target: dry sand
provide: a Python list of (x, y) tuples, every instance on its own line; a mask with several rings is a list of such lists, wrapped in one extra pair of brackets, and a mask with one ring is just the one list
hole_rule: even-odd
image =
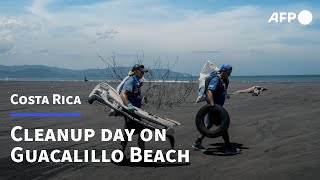
[[(110, 118), (103, 109), (96, 105), (91, 105), (86, 102), (88, 94), (98, 82), (11, 82), (1, 81), (0, 86), (0, 141), (2, 146), (0, 150), (0, 179), (132, 179), (281, 179), (320, 179), (320, 130), (320, 123), (319, 119), (320, 113), (320, 84), (314, 83), (264, 83), (256, 84), (230, 83), (230, 91), (248, 88), (254, 85), (258, 85), (269, 88), (257, 97), (246, 94), (232, 95), (225, 105), (231, 117), (231, 124), (229, 130), (232, 142), (237, 144), (242, 150), (241, 154), (226, 156), (220, 153), (211, 153), (207, 154), (197, 151), (192, 151), (191, 144), (196, 139), (197, 133), (194, 120), (197, 111), (203, 104), (195, 104), (196, 92), (181, 107), (157, 109), (147, 108), (151, 111), (180, 122), (182, 125), (175, 128), (176, 132), (176, 149), (190, 149), (190, 165), (168, 164), (156, 164), (144, 165), (132, 164), (128, 166), (120, 166), (110, 163), (13, 163), (10, 156), (11, 149), (19, 145), (25, 149), (76, 149), (80, 150), (89, 149), (99, 150), (104, 149), (112, 151), (118, 147), (118, 142), (101, 142), (99, 138), (92, 139), (88, 142), (14, 142), (10, 136), (11, 128), (17, 125), (30, 129), (39, 128), (71, 128), (92, 128), (98, 130), (102, 128), (114, 129), (121, 128), (124, 122), (122, 118)], [(82, 101), (82, 105), (43, 105), (13, 106), (10, 102), (10, 96), (15, 93), (22, 95), (45, 95), (50, 96), (54, 93), (65, 95), (79, 95)], [(10, 112), (82, 112), (82, 117), (65, 117), (61, 118), (53, 117), (10, 117)], [(169, 142), (147, 142), (147, 149), (169, 149)], [(202, 144), (207, 147), (214, 148), (221, 146), (222, 138), (211, 139), (207, 138)], [(136, 139), (127, 146), (137, 146)]]

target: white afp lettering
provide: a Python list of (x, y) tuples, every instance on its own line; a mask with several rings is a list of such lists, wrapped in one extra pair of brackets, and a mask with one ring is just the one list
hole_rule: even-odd
[(275, 23), (281, 22), (279, 23), (286, 21), (289, 23), (295, 19), (296, 19), (297, 16), (296, 15), (294, 12), (273, 12), (273, 13), (270, 18), (269, 17), (268, 23), (273, 22), (277, 22)]
[(268, 23), (290, 23), (294, 21), (297, 17), (299, 23), (300, 23), (303, 25), (307, 25), (311, 23), (313, 18), (313, 16), (311, 12), (307, 10), (302, 10), (298, 15), (294, 12), (273, 12), (268, 21)]

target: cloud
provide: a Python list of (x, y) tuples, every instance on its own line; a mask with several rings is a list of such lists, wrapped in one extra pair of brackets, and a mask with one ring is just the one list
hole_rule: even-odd
[(207, 54), (212, 54), (217, 53), (221, 53), (221, 51), (213, 51), (199, 50), (201, 51), (197, 50), (199, 51), (192, 51), (192, 53), (198, 53), (202, 54), (200, 53)]
[(55, 2), (52, 0), (34, 0), (31, 6), (26, 8), (28, 9), (27, 10), (34, 15), (39, 17), (47, 21), (52, 21), (54, 18), (52, 14), (47, 11), (47, 7), (49, 4)]
[(9, 52), (14, 46), (13, 43), (10, 42), (5, 40), (0, 40), (0, 54), (4, 54)]
[[(109, 56), (113, 52), (120, 54), (136, 54), (139, 50), (143, 49), (146, 59), (152, 63), (153, 57), (162, 57), (162, 59), (172, 59), (179, 55), (182, 64), (176, 68), (181, 71), (197, 71), (196, 67), (201, 67), (206, 58), (215, 58), (221, 65), (223, 60), (233, 63), (250, 63), (274, 58), (273, 62), (285, 59), (307, 57), (314, 58), (320, 55), (316, 49), (320, 48), (318, 43), (311, 42), (320, 42), (320, 35), (319, 28), (301, 26), (297, 21), (290, 24), (268, 24), (267, 22), (274, 9), (273, 7), (267, 7), (251, 5), (231, 7), (213, 11), (208, 11), (177, 8), (165, 1), (153, 1), (141, 0), (133, 1), (117, 0), (86, 4), (82, 3), (64, 7), (49, 8), (56, 5), (56, 1), (50, 0), (34, 0), (31, 6), (25, 8), (30, 12), (21, 16), (0, 18), (0, 37), (14, 44), (10, 51), (22, 54), (30, 59), (36, 59), (32, 62), (51, 63), (49, 60), (43, 60), (43, 49), (48, 50), (51, 56), (59, 57), (56, 63), (62, 63), (69, 61), (85, 68), (89, 57), (95, 56), (98, 50)], [(319, 7), (312, 7), (310, 12), (314, 12), (314, 19), (319, 19)], [(131, 57), (120, 59), (120, 61), (129, 65), (133, 61)], [(285, 9), (299, 10), (296, 5), (290, 5)], [(91, 65), (99, 61), (98, 57), (96, 61), (90, 59)], [(67, 54), (75, 54), (82, 58), (78, 58)]]
[(49, 52), (49, 50), (47, 49), (43, 49), (39, 50), (39, 53), (46, 54), (50, 53)]
[(104, 40), (110, 38), (114, 38), (114, 36), (119, 32), (112, 29), (109, 30), (108, 30), (96, 32), (97, 39), (102, 39)]
[[(44, 19), (50, 20), (50, 24), (47, 24), (50, 32), (48, 36), (55, 34), (55, 30), (66, 34), (62, 38), (70, 39), (75, 38), (90, 42), (99, 39), (113, 39), (117, 34), (117, 41), (108, 42), (107, 44), (100, 44), (107, 49), (117, 46), (127, 51), (136, 47), (153, 52), (189, 52), (195, 49), (224, 49), (228, 51), (243, 51), (249, 48), (256, 48), (262, 45), (265, 50), (268, 50), (267, 46), (275, 43), (279, 43), (279, 38), (290, 38), (299, 36), (305, 39), (314, 38), (312, 32), (305, 36), (308, 30), (301, 30), (298, 23), (289, 27), (272, 25), (266, 23), (268, 17), (272, 11), (264, 8), (253, 6), (245, 6), (235, 7), (216, 12), (207, 12), (178, 9), (175, 9), (167, 4), (160, 4), (159, 2), (151, 3), (147, 1), (109, 1), (88, 5), (74, 6), (66, 11), (50, 12), (47, 6), (53, 1), (40, 1), (36, 0), (31, 7), (32, 13)], [(60, 31), (67, 26), (76, 30), (72, 32)], [(141, 8), (143, 4), (145, 8)], [(246, 44), (244, 47), (242, 43)]]
[(20, 30), (22, 26), (22, 22), (17, 19), (13, 18), (1, 17), (0, 15), (0, 39), (4, 39), (8, 41), (9, 41), (13, 40), (15, 36), (15, 32), (20, 31)]

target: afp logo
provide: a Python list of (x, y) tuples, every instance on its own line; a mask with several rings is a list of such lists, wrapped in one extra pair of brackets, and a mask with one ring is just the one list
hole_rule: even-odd
[(303, 25), (307, 25), (311, 23), (313, 18), (312, 14), (310, 11), (306, 10), (303, 10), (297, 14), (293, 12), (273, 12), (271, 16), (268, 21), (268, 23), (290, 23), (296, 19), (297, 17), (300, 24), (301, 23)]

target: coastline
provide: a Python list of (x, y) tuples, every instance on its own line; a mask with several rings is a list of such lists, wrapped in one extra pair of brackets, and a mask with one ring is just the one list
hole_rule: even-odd
[[(320, 83), (320, 75), (266, 75), (259, 75), (255, 76), (231, 76), (230, 79), (231, 82), (240, 83), (304, 83), (302, 82)], [(1, 81), (30, 82), (49, 82), (53, 81), (58, 82), (86, 82), (82, 79), (74, 78), (76, 79), (68, 78), (0, 78), (0, 83)], [(180, 78), (175, 79), (157, 80), (152, 80), (146, 79), (145, 83), (146, 82), (158, 82), (156, 83), (165, 82), (175, 82), (180, 83), (193, 82), (197, 82), (199, 78), (199, 76), (192, 76), (194, 77)], [(108, 78), (103, 79), (101, 78), (92, 78), (88, 77), (88, 81), (91, 82), (104, 82), (115, 83), (121, 81), (117, 79), (113, 80)]]

